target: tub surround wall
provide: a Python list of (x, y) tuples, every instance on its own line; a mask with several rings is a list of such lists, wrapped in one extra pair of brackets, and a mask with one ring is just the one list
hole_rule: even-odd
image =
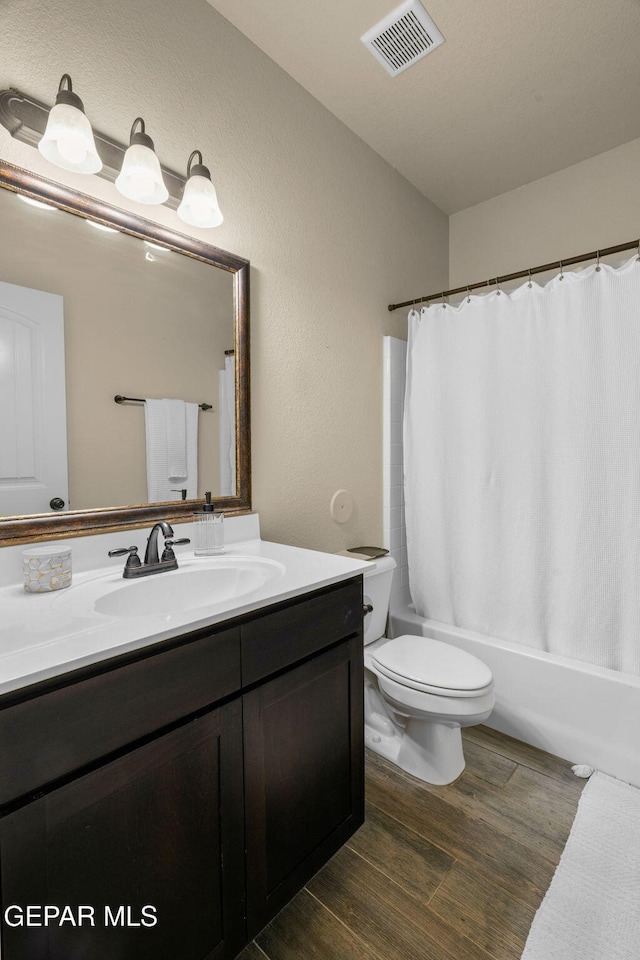
[[(448, 218), (203, 0), (141, 0), (137, 3), (54, 0), (45, 9), (35, 0), (8, 0), (3, 5), (3, 33), (0, 42), (0, 82), (52, 103), (63, 71), (69, 71), (94, 127), (125, 141), (134, 116), (143, 116), (162, 162), (182, 171), (191, 150), (199, 148), (212, 172), (225, 222), (214, 231), (189, 230), (169, 208), (147, 208), (127, 201), (104, 179), (71, 174), (48, 165), (37, 151), (0, 130), (0, 154), (9, 161), (237, 253), (251, 261), (252, 426), (254, 508), (260, 511), (265, 538), (331, 551), (382, 540), (382, 473), (370, 465), (381, 463), (382, 334), (404, 335), (406, 319), (402, 312), (390, 314), (385, 306), (414, 292), (445, 287), (448, 270)], [(328, 514), (331, 496), (339, 488), (349, 489), (356, 504), (351, 520), (341, 526)]]
[(384, 360), (383, 375), (383, 544), (389, 550), (397, 565), (393, 578), (390, 607), (401, 606), (410, 602), (406, 540), (403, 468), (403, 418), (406, 377), (406, 341), (385, 335), (383, 345)]

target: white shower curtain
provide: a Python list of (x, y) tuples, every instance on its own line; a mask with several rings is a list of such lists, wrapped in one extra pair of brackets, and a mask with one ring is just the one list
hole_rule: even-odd
[(407, 544), (411, 593), (418, 612), (423, 616), (613, 669), (640, 674), (640, 261), (635, 257), (618, 269), (604, 265), (557, 277), (544, 287), (528, 282), (508, 296), (505, 292), (467, 298), (457, 307), (435, 305), (410, 313), (404, 441)]

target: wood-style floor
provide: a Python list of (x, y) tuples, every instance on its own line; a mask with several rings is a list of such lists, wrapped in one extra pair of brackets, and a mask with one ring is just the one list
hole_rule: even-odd
[(534, 915), (549, 884), (572, 824), (584, 781), (575, 778), (568, 763), (483, 726), (464, 730), (465, 772), (454, 784), (446, 787), (429, 787), (367, 750), (366, 795), (366, 821), (362, 828), (278, 915), (240, 955), (240, 960), (513, 960), (519, 960)]

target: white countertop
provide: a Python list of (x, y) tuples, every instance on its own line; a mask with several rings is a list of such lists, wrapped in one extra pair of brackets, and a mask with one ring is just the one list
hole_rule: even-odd
[[(253, 539), (227, 544), (225, 557), (256, 557), (282, 565), (284, 569), (274, 578), (242, 597), (199, 605), (196, 609), (124, 617), (98, 613), (91, 604), (77, 599), (94, 596), (103, 588), (113, 591), (117, 586), (144, 582), (123, 580), (124, 557), (104, 568), (75, 573), (70, 587), (50, 593), (30, 594), (17, 584), (0, 588), (0, 695), (193, 630), (197, 630), (357, 575), (372, 565), (366, 561)], [(179, 566), (185, 570), (200, 563), (189, 548), (176, 548)], [(171, 578), (174, 570), (144, 579)]]

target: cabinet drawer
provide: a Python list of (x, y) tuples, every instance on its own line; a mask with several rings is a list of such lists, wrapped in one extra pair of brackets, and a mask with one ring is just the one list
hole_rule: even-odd
[(256, 617), (241, 627), (242, 675), (243, 686), (247, 686), (362, 630), (362, 578), (358, 577), (322, 591), (312, 596), (293, 601), (282, 609)]
[(239, 634), (237, 628), (206, 636), (62, 687), (0, 711), (0, 804), (4, 804), (63, 776), (220, 699), (240, 690)]

